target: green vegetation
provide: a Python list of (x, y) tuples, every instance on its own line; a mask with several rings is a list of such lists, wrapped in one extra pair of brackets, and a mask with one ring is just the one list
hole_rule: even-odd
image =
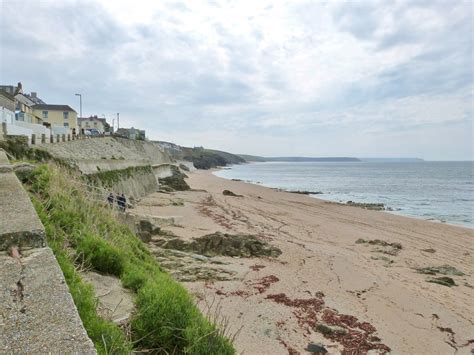
[[(80, 177), (63, 168), (51, 165), (41, 165), (34, 170), (26, 184), (32, 196), (39, 215), (46, 229), (49, 244), (53, 250), (62, 269), (84, 325), (99, 353), (129, 353), (131, 348), (138, 349), (153, 349), (153, 353), (173, 354), (235, 354), (233, 346), (220, 330), (199, 312), (191, 295), (178, 283), (162, 270), (142, 242), (125, 226), (118, 221), (113, 211), (88, 199), (88, 192), (80, 187)], [(131, 340), (127, 338), (118, 326), (99, 317), (96, 311), (97, 303), (91, 287), (82, 281), (76, 269), (78, 267), (92, 269), (102, 273), (115, 275), (121, 279), (123, 286), (136, 292), (135, 304), (136, 310), (131, 321)], [(115, 178), (108, 175), (110, 182)]]
[(246, 162), (241, 158), (235, 155), (229, 153), (213, 150), (205, 149), (201, 147), (191, 148), (193, 149), (188, 148), (186, 157), (184, 155), (184, 159), (192, 161), (195, 168), (200, 169), (208, 169), (220, 166), (225, 166), (229, 164), (237, 164)]
[(9, 136), (8, 139), (0, 141), (0, 147), (6, 151), (17, 159), (27, 160), (32, 161), (44, 161), (53, 160), (53, 157), (47, 152), (39, 149), (29, 148), (28, 143), (28, 138), (25, 136)]
[(94, 174), (90, 174), (85, 176), (85, 177), (89, 182), (94, 183), (101, 182), (103, 186), (107, 187), (111, 187), (115, 184), (122, 180), (126, 179), (131, 178), (136, 174), (146, 174), (148, 173), (153, 174), (152, 168), (149, 164), (145, 166), (141, 166), (131, 167), (119, 170), (105, 171), (100, 171)]
[(193, 162), (194, 167), (198, 169), (208, 169), (220, 166), (225, 166), (229, 164), (239, 164), (247, 162), (243, 158), (234, 154), (216, 150), (206, 149), (202, 147), (196, 147), (192, 148), (186, 147), (182, 147), (166, 142), (160, 142), (168, 144), (166, 149), (170, 156), (177, 160), (185, 160)]
[(33, 197), (33, 202), (38, 213), (45, 227), (48, 240), (48, 244), (52, 249), (63, 273), (80, 316), (89, 336), (100, 354), (117, 353), (115, 354), (128, 353), (132, 350), (132, 343), (126, 339), (124, 334), (118, 326), (111, 322), (102, 319), (97, 313), (97, 303), (92, 286), (83, 282), (76, 269), (73, 262), (73, 254), (69, 253), (65, 246), (67, 245), (68, 239), (63, 229), (52, 222), (48, 215), (48, 211), (43, 205), (38, 198)]

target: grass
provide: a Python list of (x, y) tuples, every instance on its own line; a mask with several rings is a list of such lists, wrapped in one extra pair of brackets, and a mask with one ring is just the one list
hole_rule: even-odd
[(63, 230), (50, 220), (46, 210), (38, 198), (33, 197), (33, 202), (46, 230), (48, 240), (48, 244), (52, 249), (63, 273), (83, 324), (89, 336), (93, 342), (99, 354), (126, 354), (131, 352), (132, 348), (132, 343), (126, 339), (125, 335), (119, 327), (113, 323), (105, 320), (97, 314), (97, 307), (98, 303), (93, 290), (92, 286), (83, 282), (75, 267), (73, 262), (74, 258), (68, 251), (66, 247), (67, 243), (67, 237)]
[(101, 171), (98, 169), (99, 172), (85, 176), (88, 181), (92, 183), (98, 183), (100, 182), (103, 186), (110, 187), (122, 180), (124, 180), (132, 177), (136, 174), (153, 174), (152, 166), (148, 165), (142, 166), (130, 167), (123, 169), (108, 171)]
[(28, 147), (28, 140), (26, 136), (12, 136), (5, 140), (0, 140), (0, 147), (6, 151), (16, 159), (20, 159), (30, 161), (46, 161), (54, 159), (48, 152), (38, 149)]
[[(80, 177), (73, 172), (54, 165), (41, 165), (34, 170), (26, 184), (34, 199), (36, 208), (47, 232), (48, 242), (58, 259), (86, 330), (100, 353), (129, 353), (132, 346), (136, 349), (152, 349), (154, 353), (173, 354), (235, 354), (231, 343), (218, 328), (201, 314), (187, 290), (162, 270), (143, 243), (125, 226), (118, 221), (113, 211), (88, 199), (88, 193), (80, 183)], [(92, 288), (82, 281), (76, 270), (77, 264), (105, 274), (115, 275), (121, 279), (123, 286), (136, 292), (135, 301), (136, 310), (131, 321), (131, 340), (127, 339), (121, 330), (115, 325), (100, 318), (96, 311), (97, 304)]]

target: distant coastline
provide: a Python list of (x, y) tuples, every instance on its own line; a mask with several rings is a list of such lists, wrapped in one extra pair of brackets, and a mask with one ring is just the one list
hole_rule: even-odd
[(282, 157), (268, 157), (258, 156), (243, 154), (237, 154), (237, 156), (243, 159), (248, 162), (423, 162), (424, 160), (420, 158), (404, 157), (389, 158), (375, 157), (368, 158), (350, 157), (300, 157), (296, 156)]
[(360, 162), (361, 160), (357, 158), (353, 157), (269, 157), (255, 156), (243, 154), (236, 154), (247, 162), (319, 162), (317, 161), (324, 162)]
[[(312, 164), (305, 162), (253, 162), (249, 165), (237, 165), (214, 172), (217, 176), (229, 179), (235, 179), (281, 190), (305, 192), (317, 191), (317, 198), (345, 204), (349, 201), (365, 204), (383, 204), (386, 210), (396, 214), (423, 220), (437, 221), (448, 224), (466, 227), (472, 229), (474, 224), (469, 214), (469, 193), (468, 188), (470, 165), (457, 162), (398, 161), (390, 162), (371, 161), (349, 162), (336, 162), (326, 161)], [(451, 175), (455, 169), (457, 180), (451, 180)]]

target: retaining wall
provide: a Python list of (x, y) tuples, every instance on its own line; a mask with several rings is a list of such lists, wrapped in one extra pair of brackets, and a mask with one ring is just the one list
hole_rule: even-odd
[(88, 180), (94, 185), (97, 192), (96, 195), (101, 201), (105, 201), (110, 192), (114, 194), (124, 194), (130, 202), (134, 203), (135, 200), (155, 192), (159, 189), (157, 180), (150, 165), (145, 166), (137, 166), (119, 170), (104, 171), (88, 175)]
[(44, 229), (26, 192), (15, 175), (5, 153), (0, 150), (0, 353), (73, 353), (96, 354), (95, 349), (84, 328), (59, 266), (50, 248), (46, 245)]
[(37, 148), (46, 150), (55, 157), (73, 162), (84, 174), (90, 174), (102, 171), (122, 169), (133, 166), (153, 165), (173, 162), (167, 152), (157, 144), (152, 142), (141, 141), (112, 137), (102, 137), (90, 139), (79, 140), (47, 145), (39, 145)]

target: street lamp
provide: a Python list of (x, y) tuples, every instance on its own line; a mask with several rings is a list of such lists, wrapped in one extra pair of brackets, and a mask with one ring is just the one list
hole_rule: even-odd
[(119, 117), (120, 113), (117, 113), (117, 131), (119, 128)]
[(80, 102), (80, 116), (82, 119), (82, 94), (80, 94), (76, 93), (75, 96), (79, 96)]

